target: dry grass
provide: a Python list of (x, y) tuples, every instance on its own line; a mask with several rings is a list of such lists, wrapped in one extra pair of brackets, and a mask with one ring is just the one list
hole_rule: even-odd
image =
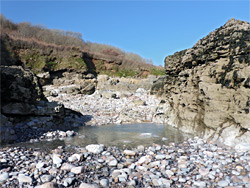
[(121, 71), (126, 71), (130, 70), (137, 71), (149, 71), (153, 69), (158, 70), (162, 70), (162, 67), (157, 67), (152, 64), (152, 60), (145, 59), (138, 55), (133, 53), (128, 53), (118, 48), (109, 45), (96, 43), (86, 42), (80, 37), (82, 37), (80, 33), (68, 31), (46, 29), (45, 27), (41, 26), (34, 26), (27, 22), (20, 23), (16, 24), (6, 18), (0, 14), (1, 28), (0, 30), (2, 38), (10, 38), (14, 43), (27, 48), (38, 48), (42, 50), (46, 50), (48, 48), (53, 48), (53, 50), (63, 51), (67, 51), (74, 50), (87, 53), (94, 58), (96, 57), (102, 59), (106, 60), (110, 62), (121, 62), (119, 69)]

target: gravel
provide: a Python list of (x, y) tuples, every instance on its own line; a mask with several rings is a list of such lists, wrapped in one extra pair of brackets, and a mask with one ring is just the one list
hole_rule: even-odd
[(98, 145), (102, 148), (102, 152), (93, 153), (88, 150), (88, 146), (84, 147), (70, 146), (70, 150), (66, 147), (62, 147), (52, 150), (43, 150), (36, 148), (12, 147), (0, 148), (0, 155), (1, 166), (0, 173), (0, 187), (40, 187), (44, 188), (57, 187), (144, 187), (212, 187), (250, 187), (250, 151), (240, 152), (224, 146), (219, 146), (196, 137), (193, 139), (189, 139), (181, 143), (171, 143), (168, 145), (158, 145), (154, 144), (149, 147), (138, 147), (130, 149), (113, 147), (107, 147), (103, 145)]

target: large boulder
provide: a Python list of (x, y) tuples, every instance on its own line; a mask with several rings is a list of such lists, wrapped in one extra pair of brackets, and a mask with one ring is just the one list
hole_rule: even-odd
[(44, 99), (41, 88), (40, 87), (37, 78), (32, 72), (28, 70), (24, 70), (21, 66), (1, 66), (1, 105), (6, 104), (12, 101), (14, 102), (18, 102), (31, 103)]
[(36, 115), (41, 116), (48, 115), (54, 115), (58, 113), (63, 113), (64, 109), (63, 105), (56, 103), (51, 103), (47, 102), (45, 97), (44, 97), (36, 76), (29, 70), (25, 70), (20, 66), (1, 66), (1, 110), (3, 114), (8, 115)]
[[(51, 120), (50, 124), (54, 122), (58, 124), (63, 123), (64, 118), (65, 114), (65, 110), (63, 105), (56, 102), (48, 102), (44, 96), (41, 89), (36, 76), (29, 70), (25, 70), (20, 66), (1, 66), (1, 110), (0, 133), (0, 143), (8, 143), (15, 142), (18, 137), (23, 136), (22, 130), (24, 133), (27, 127), (26, 124), (32, 119), (38, 117), (42, 120), (37, 123), (37, 127), (44, 123), (44, 118), (49, 117), (47, 118)], [(52, 128), (46, 125), (44, 127), (43, 126), (44, 130)], [(35, 122), (33, 126), (36, 126)]]
[(165, 58), (166, 79), (164, 88), (166, 97), (171, 107), (165, 112), (168, 117), (168, 122), (186, 132), (194, 133), (198, 133), (208, 139), (217, 139), (228, 145), (234, 145), (244, 142), (250, 144), (250, 74), (250, 45), (249, 41), (250, 31), (249, 23), (240, 20), (230, 19), (226, 24), (212, 32), (207, 36), (198, 41), (192, 48), (174, 54)]

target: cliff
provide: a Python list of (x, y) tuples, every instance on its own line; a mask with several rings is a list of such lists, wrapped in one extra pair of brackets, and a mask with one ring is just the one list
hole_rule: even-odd
[(244, 142), (250, 144), (250, 85), (250, 30), (249, 23), (240, 20), (231, 19), (226, 24), (212, 32), (208, 35), (200, 40), (191, 48), (174, 54), (165, 58), (165, 62), (166, 78), (164, 82), (164, 94), (170, 106), (166, 113), (170, 124), (178, 127), (186, 132), (194, 133), (198, 133), (208, 139), (217, 139), (228, 145), (233, 145)]

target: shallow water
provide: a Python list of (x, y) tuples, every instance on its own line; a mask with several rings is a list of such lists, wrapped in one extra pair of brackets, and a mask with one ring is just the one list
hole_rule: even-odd
[[(185, 135), (178, 130), (170, 126), (159, 124), (155, 124), (143, 123), (141, 124), (137, 124), (115, 125), (111, 126), (93, 127), (83, 127), (79, 130), (80, 136), (73, 137), (71, 141), (70, 139), (70, 143), (79, 145), (83, 146), (87, 144), (91, 144), (94, 143), (99, 144), (103, 144), (109, 146), (116, 146), (120, 147), (124, 146), (131, 147), (135, 147), (139, 145), (149, 146), (153, 143), (160, 144), (165, 144), (171, 142), (182, 142), (185, 138), (191, 135)], [(82, 137), (82, 135), (86, 136), (83, 138)]]
[(46, 141), (34, 143), (22, 143), (21, 146), (44, 148), (52, 149), (61, 146), (66, 146), (70, 145), (75, 146), (85, 146), (89, 144), (103, 144), (107, 146), (114, 146), (130, 148), (135, 147), (139, 145), (149, 146), (154, 143), (159, 144), (167, 144), (171, 142), (177, 143), (181, 142), (186, 138), (192, 138), (192, 135), (185, 134), (179, 131), (179, 130), (168, 125), (147, 123), (142, 123), (140, 124), (134, 124), (116, 125), (102, 126), (98, 127), (94, 126), (89, 126), (81, 127), (78, 131), (79, 135), (74, 137), (61, 140)]

